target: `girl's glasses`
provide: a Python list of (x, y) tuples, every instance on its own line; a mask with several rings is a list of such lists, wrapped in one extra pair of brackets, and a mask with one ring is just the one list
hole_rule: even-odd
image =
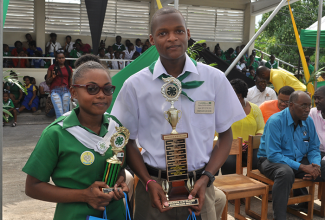
[(116, 87), (112, 85), (105, 85), (102, 87), (100, 87), (96, 84), (88, 84), (84, 85), (74, 84), (73, 87), (79, 87), (77, 88), (85, 87), (89, 95), (95, 95), (99, 93), (100, 89), (102, 89), (103, 93), (107, 96), (111, 96), (114, 92)]

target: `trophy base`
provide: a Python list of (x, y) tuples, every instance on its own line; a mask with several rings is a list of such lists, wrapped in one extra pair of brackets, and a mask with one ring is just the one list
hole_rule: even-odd
[[(115, 188), (102, 188), (102, 192), (106, 194), (107, 194), (115, 190)], [(121, 187), (117, 187), (117, 189), (122, 190), (122, 188)]]
[[(194, 198), (192, 199), (179, 200), (171, 201), (167, 201), (169, 205), (169, 207), (183, 207), (188, 206), (199, 205), (199, 201), (198, 198)], [(163, 208), (169, 208), (164, 206), (163, 206)]]

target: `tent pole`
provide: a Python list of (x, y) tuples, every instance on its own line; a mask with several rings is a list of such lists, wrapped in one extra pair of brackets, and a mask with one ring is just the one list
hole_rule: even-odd
[[(0, 220), (4, 219), (3, 218), (3, 177), (2, 179), (3, 171), (2, 173), (3, 165), (3, 126), (0, 126), (0, 197), (1, 195), (0, 202)], [(1, 85), (3, 85), (3, 29), (4, 23), (3, 17), (3, 12), (4, 6), (3, 8), (4, 1), (2, 0), (0, 0), (0, 12), (2, 12), (0, 16), (0, 75)], [(1, 117), (3, 114), (3, 103), (1, 100), (0, 105), (0, 109)], [(2, 99), (3, 95), (3, 89), (4, 88), (0, 89), (0, 96)]]
[[(316, 48), (315, 65), (315, 71), (318, 71), (319, 68), (319, 64), (320, 42), (321, 25), (323, 4), (323, 0), (319, 0), (318, 17), (318, 22), (317, 35)], [(310, 74), (312, 74), (311, 72)]]
[(254, 42), (256, 39), (261, 33), (265, 28), (278, 12), (282, 7), (283, 5), (287, 0), (282, 0), (269, 17), (255, 34), (246, 45), (240, 53), (231, 64), (226, 71), (225, 73), (226, 77), (235, 66), (240, 59), (245, 53), (248, 49)]
[(174, 0), (174, 5), (175, 9), (177, 9), (178, 11), (179, 5), (179, 0)]

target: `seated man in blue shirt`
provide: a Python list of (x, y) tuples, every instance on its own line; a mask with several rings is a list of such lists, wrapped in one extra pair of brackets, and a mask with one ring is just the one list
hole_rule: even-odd
[(274, 220), (286, 219), (286, 208), (291, 188), (295, 178), (301, 178), (317, 182), (321, 182), (325, 181), (325, 161), (321, 160), (321, 156), (319, 148), (320, 142), (316, 132), (312, 118), (308, 116), (311, 106), (311, 99), (305, 92), (299, 91), (295, 91), (290, 95), (289, 102), (289, 107), (271, 116), (265, 126), (264, 133), (262, 137), (258, 153), (258, 168), (260, 172), (270, 179), (274, 181), (272, 192), (273, 196), (273, 202)]

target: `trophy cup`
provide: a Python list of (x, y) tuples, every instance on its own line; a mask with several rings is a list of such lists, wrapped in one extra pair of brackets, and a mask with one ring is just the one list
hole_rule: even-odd
[[(110, 188), (102, 188), (103, 193), (109, 193), (114, 190), (114, 186), (117, 180), (117, 177), (125, 161), (125, 156), (124, 149), (126, 145), (128, 142), (130, 134), (127, 128), (123, 127), (116, 127), (116, 133), (113, 134), (110, 140), (110, 145), (114, 154), (114, 156), (106, 160), (106, 165), (103, 180), (109, 187)], [(117, 188), (120, 189), (120, 187)]]
[[(199, 204), (198, 198), (188, 199), (189, 194), (192, 190), (194, 186), (194, 181), (188, 178), (187, 162), (186, 147), (186, 138), (188, 138), (188, 133), (178, 133), (176, 130), (176, 126), (180, 119), (182, 114), (181, 110), (177, 110), (174, 106), (174, 102), (178, 100), (182, 90), (181, 86), (181, 82), (177, 79), (173, 77), (163, 78), (164, 84), (161, 89), (161, 94), (165, 97), (167, 101), (171, 103), (169, 110), (164, 112), (164, 118), (168, 121), (172, 128), (171, 134), (162, 135), (162, 138), (164, 141), (166, 156), (166, 164), (167, 180), (163, 181), (162, 186), (164, 192), (168, 201), (169, 207), (177, 207), (197, 205)], [(187, 179), (187, 187), (186, 189), (185, 182)]]

